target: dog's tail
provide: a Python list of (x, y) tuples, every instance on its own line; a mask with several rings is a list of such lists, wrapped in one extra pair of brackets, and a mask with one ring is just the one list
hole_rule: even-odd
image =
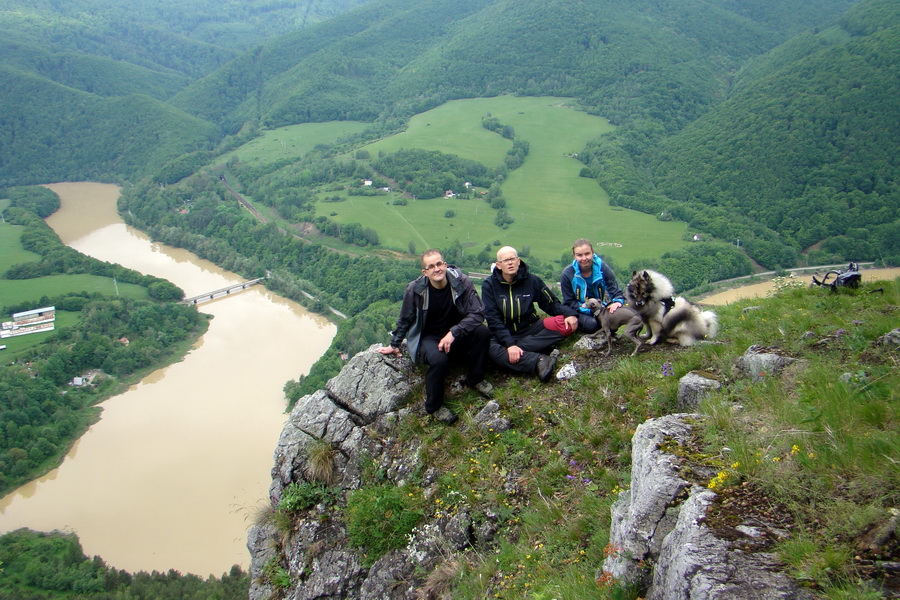
[(718, 320), (717, 315), (714, 311), (708, 310), (702, 312), (700, 316), (706, 326), (707, 330), (706, 338), (710, 339), (715, 338), (718, 331)]

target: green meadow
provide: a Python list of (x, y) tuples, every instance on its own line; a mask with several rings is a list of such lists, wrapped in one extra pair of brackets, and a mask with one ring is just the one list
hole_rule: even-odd
[(295, 159), (301, 157), (320, 144), (331, 144), (343, 137), (363, 131), (369, 124), (353, 121), (335, 121), (324, 123), (312, 123), (293, 125), (266, 131), (261, 136), (218, 158), (215, 164), (224, 164), (235, 156), (242, 162), (250, 164), (259, 163), (265, 164), (287, 159)]
[[(458, 239), (473, 255), (494, 242), (528, 248), (533, 256), (555, 261), (571, 248), (572, 241), (583, 236), (593, 241), (597, 252), (614, 260), (617, 265), (627, 265), (630, 261), (657, 256), (685, 245), (685, 224), (660, 221), (647, 214), (609, 206), (608, 196), (594, 180), (578, 177), (583, 165), (574, 156), (588, 141), (614, 129), (606, 120), (575, 109), (563, 98), (506, 96), (452, 101), (412, 118), (408, 130), (364, 147), (372, 156), (405, 148), (437, 150), (477, 161), (493, 167), (501, 164), (512, 142), (482, 127), (481, 120), (489, 115), (514, 128), (517, 137), (530, 143), (530, 153), (521, 168), (511, 172), (502, 187), (509, 212), (516, 221), (504, 230), (492, 224), (496, 212), (481, 200), (442, 199), (410, 200), (406, 206), (393, 206), (391, 196), (349, 197), (343, 202), (318, 204), (317, 213), (342, 223), (358, 222), (377, 231), (382, 245), (405, 251), (412, 241), (418, 251), (428, 247), (441, 248)], [(444, 216), (449, 209), (456, 213), (451, 219)]]
[[(24, 227), (4, 223), (0, 225), (0, 268), (4, 272), (12, 265), (38, 260), (40, 257), (36, 254), (26, 250), (20, 245), (20, 238)], [(2, 285), (2, 280), (0, 280), (0, 285)]]

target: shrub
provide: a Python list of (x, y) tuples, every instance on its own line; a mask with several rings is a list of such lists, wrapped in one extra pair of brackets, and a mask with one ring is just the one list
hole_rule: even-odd
[(279, 503), (279, 510), (285, 512), (297, 512), (306, 510), (319, 503), (324, 502), (329, 504), (334, 503), (338, 494), (337, 490), (322, 483), (312, 483), (303, 481), (289, 484), (284, 490)]
[(348, 497), (346, 514), (348, 537), (351, 544), (363, 548), (368, 565), (372, 563), (385, 553), (404, 546), (406, 542), (406, 537), (421, 520), (424, 513), (419, 505), (421, 496), (410, 486), (381, 485), (376, 487), (361, 488), (351, 493)]

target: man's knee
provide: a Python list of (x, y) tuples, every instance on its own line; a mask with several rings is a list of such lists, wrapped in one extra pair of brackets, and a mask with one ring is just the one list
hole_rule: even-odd
[(596, 333), (601, 327), (600, 322), (592, 316), (588, 315), (578, 315), (578, 328), (581, 333), (588, 334)]
[(489, 344), (491, 337), (490, 332), (486, 325), (482, 324), (477, 327), (471, 332), (472, 344), (485, 345)]

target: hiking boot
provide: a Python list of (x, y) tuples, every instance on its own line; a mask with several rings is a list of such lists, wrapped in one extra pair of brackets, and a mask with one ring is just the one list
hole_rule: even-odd
[(556, 363), (556, 357), (551, 355), (542, 355), (539, 359), (537, 365), (537, 374), (541, 382), (547, 382), (552, 376)]
[(458, 417), (449, 409), (445, 406), (440, 406), (442, 407), (433, 413), (432, 412), (432, 417), (436, 420), (441, 422), (447, 425), (451, 425), (457, 421)]
[(494, 389), (492, 385), (486, 380), (482, 380), (479, 382), (474, 384), (466, 382), (468, 386), (475, 390), (485, 398), (490, 399), (494, 398)]

